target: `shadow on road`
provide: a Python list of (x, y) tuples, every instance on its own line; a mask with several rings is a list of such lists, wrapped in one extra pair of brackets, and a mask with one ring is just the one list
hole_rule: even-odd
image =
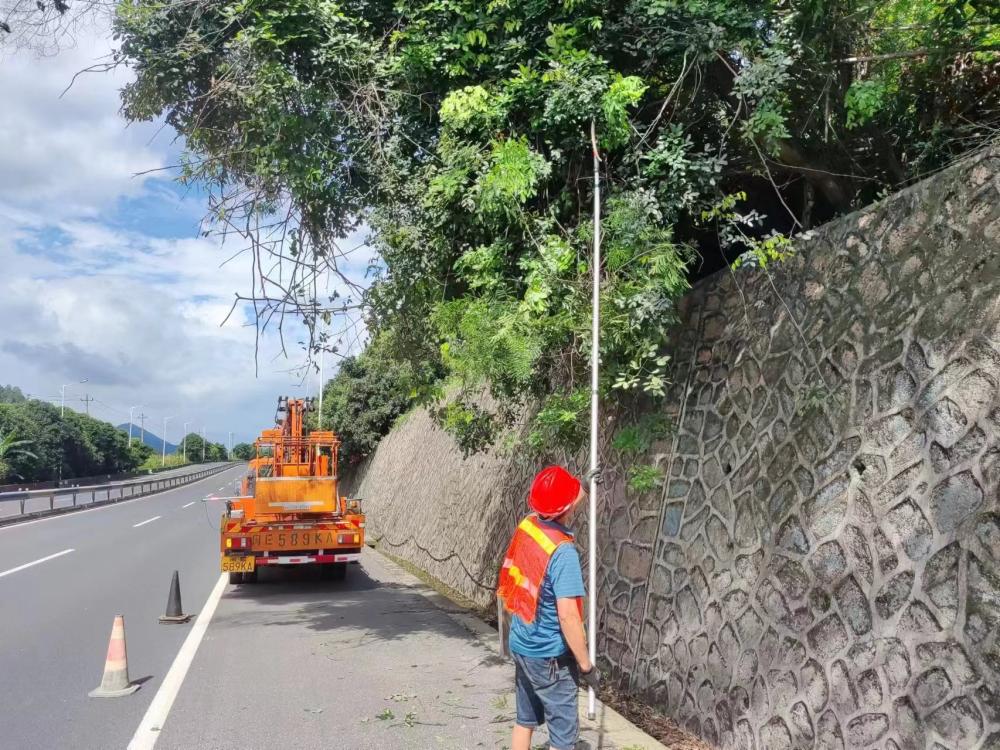
[[(367, 564), (349, 566), (346, 581), (325, 580), (317, 569), (304, 566), (278, 569), (261, 569), (257, 583), (231, 586), (224, 597), (232, 604), (217, 615), (213, 623), (230, 627), (265, 627), (297, 626), (330, 633), (328, 644), (344, 649), (362, 648), (378, 641), (395, 641), (423, 633), (465, 640), (479, 638), (459, 624), (421, 593), (428, 591), (422, 584), (393, 581), (391, 573), (378, 561), (368, 558)], [(482, 662), (468, 665), (472, 669), (488, 665)], [(420, 661), (418, 652), (414, 652), (414, 661)]]

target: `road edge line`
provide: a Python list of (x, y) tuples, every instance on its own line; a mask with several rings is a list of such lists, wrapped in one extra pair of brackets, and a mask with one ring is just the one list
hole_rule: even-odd
[(179, 651), (127, 747), (127, 750), (150, 750), (154, 747), (207, 629), (228, 583), (228, 574), (222, 573)]

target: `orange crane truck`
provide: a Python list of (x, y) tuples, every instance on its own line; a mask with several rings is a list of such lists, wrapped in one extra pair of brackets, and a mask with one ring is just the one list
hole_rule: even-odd
[(336, 579), (344, 579), (348, 564), (358, 560), (364, 543), (365, 519), (358, 500), (350, 500), (338, 494), (338, 439), (332, 431), (314, 430), (307, 432), (304, 425), (306, 413), (314, 409), (314, 400), (279, 397), (275, 428), (263, 431), (255, 443), (256, 457), (249, 462), (250, 471), (242, 481), (240, 496), (228, 499), (221, 523), (221, 570), (229, 573), (230, 583), (255, 583), (260, 567), (276, 565), (318, 565), (323, 574)]

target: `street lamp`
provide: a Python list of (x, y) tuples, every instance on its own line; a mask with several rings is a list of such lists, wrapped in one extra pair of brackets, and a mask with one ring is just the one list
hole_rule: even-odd
[(188, 426), (191, 422), (184, 422), (183, 427), (183, 450), (182, 448), (184, 461), (186, 463), (187, 459), (186, 450), (186, 439)]
[(233, 432), (229, 431), (229, 452), (228, 458), (231, 462), (232, 459), (233, 441)]
[[(65, 404), (65, 391), (67, 386), (75, 384), (73, 383), (68, 383), (61, 386), (61, 400), (60, 419), (64, 418)], [(88, 378), (85, 378), (76, 382), (80, 384), (88, 382)]]
[(167, 424), (170, 419), (174, 418), (173, 416), (163, 417), (163, 430), (161, 438), (161, 446), (162, 450), (161, 457), (161, 467), (165, 467), (165, 450), (166, 442)]
[(128, 446), (130, 449), (132, 442), (132, 438), (134, 415), (134, 410), (143, 407), (140, 405), (130, 406), (129, 417), (129, 431)]
[(203, 425), (202, 432), (202, 463), (206, 462), (205, 461), (206, 455), (206, 429)]

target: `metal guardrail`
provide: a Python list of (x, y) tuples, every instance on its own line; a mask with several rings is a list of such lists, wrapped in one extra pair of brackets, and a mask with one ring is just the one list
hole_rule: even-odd
[(62, 513), (84, 508), (95, 507), (137, 498), (192, 483), (234, 467), (239, 462), (224, 462), (195, 472), (158, 478), (154, 476), (99, 485), (68, 487), (57, 487), (27, 491), (0, 493), (0, 526), (37, 517)]

